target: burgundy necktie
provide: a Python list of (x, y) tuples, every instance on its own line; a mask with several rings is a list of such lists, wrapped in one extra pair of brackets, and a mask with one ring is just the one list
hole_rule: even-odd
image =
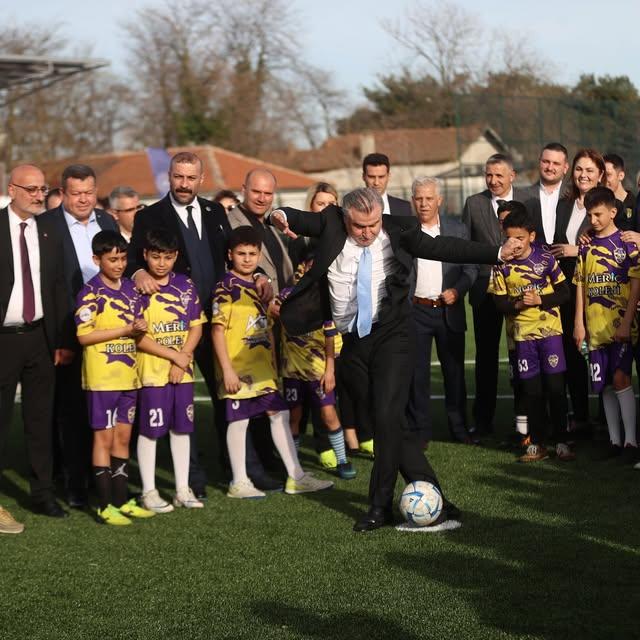
[(23, 318), (26, 323), (32, 323), (35, 316), (35, 298), (28, 251), (25, 235), (25, 230), (27, 226), (26, 221), (19, 224), (21, 228), (20, 239), (20, 245), (21, 263), (23, 290)]

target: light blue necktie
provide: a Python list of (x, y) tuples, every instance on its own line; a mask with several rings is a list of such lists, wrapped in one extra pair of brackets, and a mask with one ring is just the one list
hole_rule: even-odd
[(372, 257), (369, 248), (365, 247), (362, 252), (358, 265), (357, 278), (357, 303), (358, 307), (357, 320), (357, 331), (360, 338), (365, 337), (371, 332), (372, 322), (372, 298), (371, 291), (372, 269)]

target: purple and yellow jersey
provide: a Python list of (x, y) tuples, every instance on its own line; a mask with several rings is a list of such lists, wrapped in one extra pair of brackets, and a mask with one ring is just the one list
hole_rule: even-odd
[[(159, 344), (180, 351), (185, 343), (190, 328), (206, 323), (206, 318), (202, 310), (195, 286), (189, 278), (182, 274), (171, 273), (168, 284), (161, 286), (159, 291), (149, 296), (141, 296), (141, 304), (144, 318), (147, 322), (147, 336)], [(147, 387), (162, 387), (168, 384), (169, 373), (172, 365), (167, 359), (138, 351), (137, 357), (138, 371), (142, 386)], [(193, 382), (193, 372), (190, 368), (181, 379), (183, 383)]]
[[(324, 374), (326, 361), (325, 338), (334, 337), (334, 351), (336, 339), (340, 336), (333, 321), (326, 321), (321, 329), (297, 336), (290, 336), (283, 327), (282, 331), (281, 354), (281, 376), (285, 378), (292, 378), (307, 381), (319, 381)], [(280, 291), (278, 298), (282, 301), (286, 299), (292, 290), (291, 286)]]
[[(554, 286), (566, 280), (554, 256), (539, 245), (531, 244), (531, 254), (525, 259), (509, 261), (494, 268), (488, 291), (496, 296), (505, 295), (515, 302), (523, 297), (525, 291), (534, 291), (541, 296), (553, 293)], [(562, 328), (559, 307), (543, 310), (533, 305), (522, 310), (513, 317), (513, 338), (515, 342), (540, 339), (562, 334)]]
[[(140, 296), (129, 279), (122, 278), (120, 289), (116, 290), (106, 285), (98, 274), (91, 279), (78, 294), (75, 318), (78, 336), (86, 335), (96, 330), (114, 329), (127, 326), (142, 315)], [(126, 337), (86, 346), (83, 351), (82, 374), (82, 389), (94, 391), (122, 391), (140, 388), (136, 364), (136, 344), (134, 339)]]
[(254, 282), (242, 280), (228, 271), (218, 284), (213, 296), (212, 317), (212, 324), (224, 326), (226, 346), (234, 370), (242, 382), (240, 390), (235, 394), (228, 394), (224, 387), (222, 371), (216, 358), (216, 378), (219, 398), (243, 399), (256, 397), (277, 391), (277, 377), (272, 358), (270, 334), (270, 324), (264, 307), (257, 293)]
[[(640, 278), (640, 267), (638, 259), (638, 247), (633, 243), (622, 242), (619, 229), (611, 235), (604, 238), (594, 237), (589, 244), (580, 246), (573, 281), (575, 285), (583, 287), (585, 316), (589, 350), (595, 350), (614, 341), (614, 335), (625, 313), (630, 293), (630, 278)], [(632, 340), (638, 335), (635, 320), (632, 326)]]

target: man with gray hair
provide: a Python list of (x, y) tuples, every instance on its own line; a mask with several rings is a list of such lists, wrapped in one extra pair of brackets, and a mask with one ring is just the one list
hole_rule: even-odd
[(140, 204), (139, 195), (133, 188), (126, 186), (117, 186), (111, 192), (109, 196), (109, 208), (108, 212), (113, 216), (117, 223), (120, 234), (129, 242), (131, 238), (135, 216), (138, 211), (142, 208)]
[[(324, 322), (333, 319), (344, 340), (341, 360), (349, 395), (356, 405), (369, 411), (374, 431), (375, 455), (370, 484), (370, 510), (355, 522), (354, 531), (370, 531), (391, 523), (395, 483), (399, 470), (407, 481), (425, 480), (438, 486), (438, 481), (413, 433), (406, 428), (405, 412), (414, 364), (415, 340), (408, 294), (414, 257), (462, 263), (496, 263), (499, 257), (511, 259), (516, 241), (508, 240), (501, 249), (459, 239), (441, 236), (433, 238), (421, 231), (419, 221), (412, 216), (382, 216), (383, 200), (375, 189), (361, 188), (346, 194), (342, 207), (330, 205), (320, 213), (308, 213), (289, 208), (274, 211), (268, 221), (294, 239), (299, 234), (320, 239), (312, 268), (305, 273), (281, 308), (280, 319), (290, 335), (299, 335), (321, 328)], [(459, 511), (445, 499), (440, 524), (459, 515)]]
[[(466, 323), (464, 297), (477, 277), (477, 266), (470, 264), (456, 264), (415, 258), (415, 278), (412, 284), (413, 291), (411, 296), (413, 317), (416, 333), (416, 362), (407, 411), (408, 427), (417, 433), (423, 442), (429, 442), (433, 436), (432, 420), (430, 406), (430, 381), (432, 344), (434, 340), (443, 375), (445, 391), (445, 403), (450, 434), (455, 441), (469, 444), (473, 441), (466, 428), (466, 388), (464, 374), (464, 363)], [(441, 214), (443, 199), (440, 179), (428, 177), (417, 177), (412, 184), (412, 203), (423, 232), (435, 238), (441, 235), (468, 239), (468, 229), (460, 222)]]

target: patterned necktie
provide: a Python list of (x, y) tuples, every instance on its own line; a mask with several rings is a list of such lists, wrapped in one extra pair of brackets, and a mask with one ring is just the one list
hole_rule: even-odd
[(186, 208), (187, 212), (187, 227), (192, 233), (196, 239), (200, 239), (194, 219), (192, 213), (194, 206), (189, 204)]
[(27, 225), (26, 221), (19, 224), (21, 229), (19, 242), (20, 248), (21, 267), (22, 277), (23, 299), (23, 318), (26, 324), (33, 322), (35, 315), (35, 297), (30, 265), (28, 250), (25, 236), (25, 232)]
[(357, 303), (358, 307), (357, 318), (357, 331), (360, 338), (365, 337), (371, 332), (372, 322), (372, 294), (371, 290), (372, 270), (372, 257), (369, 248), (365, 247), (362, 252), (358, 265), (357, 276)]

